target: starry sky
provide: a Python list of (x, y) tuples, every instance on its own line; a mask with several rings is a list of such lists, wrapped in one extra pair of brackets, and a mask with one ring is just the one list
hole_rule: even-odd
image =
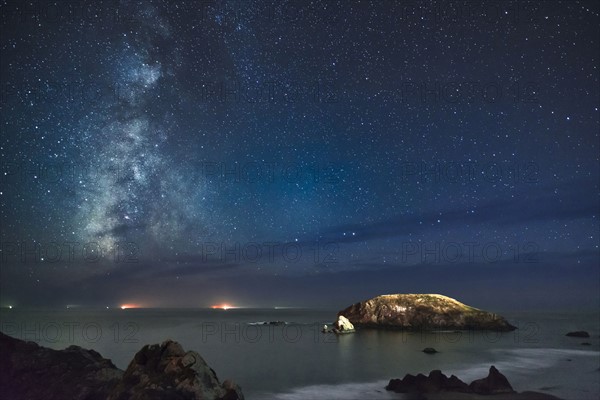
[(171, 1), (21, 2), (1, 0), (0, 5), (1, 160), (0, 193), (1, 248), (0, 305), (90, 306), (201, 307), (223, 302), (244, 307), (299, 306), (337, 307), (383, 293), (442, 293), (475, 305), (500, 309), (599, 307), (599, 4), (594, 1), (317, 1)]

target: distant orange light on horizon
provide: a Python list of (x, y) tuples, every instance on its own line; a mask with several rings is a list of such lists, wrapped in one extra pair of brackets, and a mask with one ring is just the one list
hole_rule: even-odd
[(125, 309), (140, 308), (140, 306), (136, 304), (124, 304), (120, 306), (121, 309)]
[(224, 304), (212, 305), (211, 308), (214, 309), (220, 309), (227, 310), (235, 307), (229, 304), (222, 303)]

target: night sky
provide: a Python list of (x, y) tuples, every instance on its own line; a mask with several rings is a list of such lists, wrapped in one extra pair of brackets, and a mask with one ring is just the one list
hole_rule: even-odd
[(0, 1), (1, 88), (0, 153), (1, 272), (0, 306), (85, 306), (202, 307), (223, 303), (244, 307), (301, 306), (339, 307), (383, 293), (442, 293), (476, 306), (500, 309), (599, 307), (599, 3), (595, 1), (485, 1), (481, 2), (379, 1), (193, 1), (29, 2)]

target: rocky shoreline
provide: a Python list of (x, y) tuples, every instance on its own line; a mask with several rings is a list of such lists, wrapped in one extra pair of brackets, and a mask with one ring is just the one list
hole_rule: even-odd
[(426, 400), (443, 399), (447, 400), (456, 399), (487, 399), (492, 398), (496, 400), (558, 400), (558, 397), (538, 392), (523, 392), (519, 393), (514, 390), (506, 377), (493, 366), (491, 366), (487, 377), (479, 379), (467, 384), (454, 375), (448, 377), (439, 370), (432, 370), (427, 377), (421, 373), (415, 376), (408, 374), (402, 379), (391, 379), (385, 389), (392, 392), (407, 394), (410, 398)]
[(63, 350), (54, 350), (8, 336), (0, 332), (0, 397), (13, 400), (207, 400), (244, 400), (240, 386), (230, 381), (220, 383), (214, 370), (209, 367), (199, 354), (193, 351), (185, 352), (179, 343), (169, 340), (159, 344), (144, 346), (134, 357), (125, 371), (120, 370), (109, 360), (102, 357), (99, 353), (76, 346), (70, 346)]

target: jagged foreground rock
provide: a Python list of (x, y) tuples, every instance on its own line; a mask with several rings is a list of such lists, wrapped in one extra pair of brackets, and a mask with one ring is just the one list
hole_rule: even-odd
[(355, 326), (359, 327), (382, 328), (392, 328), (412, 330), (433, 330), (437, 329), (509, 331), (516, 329), (501, 316), (471, 307), (446, 296), (435, 294), (392, 294), (390, 295), (383, 295), (357, 303), (339, 312), (338, 316), (343, 315)]
[(177, 342), (167, 341), (160, 345), (145, 346), (136, 355), (125, 372), (115, 367), (111, 361), (102, 357), (99, 353), (76, 346), (71, 346), (64, 350), (54, 350), (7, 336), (0, 332), (0, 398), (15, 400), (119, 400), (123, 399), (140, 400), (243, 400), (243, 396), (239, 387), (228, 380), (220, 384), (215, 373), (196, 352), (185, 352)]
[(22, 399), (71, 400), (106, 400), (107, 396), (123, 375), (123, 371), (117, 369), (110, 360), (102, 358), (100, 354), (92, 350), (87, 350), (77, 346), (72, 346), (60, 351), (42, 347), (32, 342), (26, 342), (0, 333), (0, 398), (17, 400)]
[(493, 366), (491, 366), (487, 377), (479, 379), (467, 384), (454, 375), (448, 377), (439, 370), (430, 371), (429, 377), (421, 374), (415, 376), (408, 374), (402, 379), (391, 379), (386, 387), (386, 390), (401, 393), (411, 393), (415, 398), (424, 399), (471, 399), (492, 398), (500, 400), (510, 399), (519, 400), (559, 400), (554, 396), (537, 392), (524, 392), (518, 393), (514, 390), (506, 377)]
[(185, 352), (179, 343), (167, 341), (159, 345), (146, 345), (135, 356), (129, 365), (122, 378), (107, 400), (175, 400), (179, 399), (210, 400), (218, 399), (227, 400), (243, 400), (243, 396), (239, 387), (228, 380), (221, 385), (215, 373), (197, 352), (193, 351)]

